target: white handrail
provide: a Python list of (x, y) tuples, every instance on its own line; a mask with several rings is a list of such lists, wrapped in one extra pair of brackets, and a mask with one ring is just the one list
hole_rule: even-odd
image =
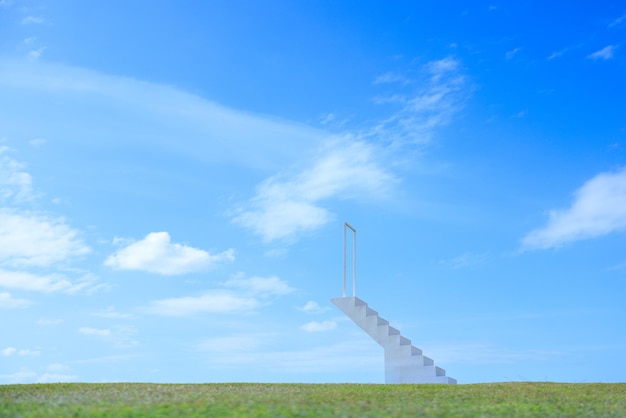
[(353, 296), (356, 297), (356, 229), (346, 222), (344, 222), (344, 255), (343, 262), (344, 260), (343, 283), (343, 297), (346, 297), (346, 285), (347, 255), (347, 248), (346, 244), (347, 238), (347, 230), (348, 228), (353, 231)]

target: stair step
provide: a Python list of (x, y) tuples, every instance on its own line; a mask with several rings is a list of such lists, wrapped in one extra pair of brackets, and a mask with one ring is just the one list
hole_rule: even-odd
[(379, 316), (378, 315), (377, 321), (377, 325), (381, 326), (384, 325), (389, 325), (389, 323), (388, 321), (384, 319)]
[(388, 335), (400, 335), (400, 331), (397, 329), (391, 326), (389, 326), (388, 329)]
[(426, 356), (423, 356), (423, 364), (426, 366), (430, 366), (434, 365), (434, 360)]
[(378, 312), (368, 307), (367, 306), (366, 312), (366, 316), (371, 316), (378, 315)]

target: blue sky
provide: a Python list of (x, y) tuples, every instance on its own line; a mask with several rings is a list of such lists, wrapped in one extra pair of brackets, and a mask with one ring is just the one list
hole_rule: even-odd
[(446, 2), (442, 3), (351, 1), (105, 2), (0, 0), (0, 384), (75, 381), (218, 382), (384, 382), (382, 350), (328, 301), (342, 291), (343, 221), (349, 221), (358, 230), (358, 294), (460, 383), (521, 380), (583, 382), (624, 382), (626, 261), (626, 8), (618, 2)]

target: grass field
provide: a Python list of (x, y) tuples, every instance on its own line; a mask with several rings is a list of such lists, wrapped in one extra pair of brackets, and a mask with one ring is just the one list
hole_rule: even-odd
[(458, 417), (626, 417), (626, 384), (501, 383), (468, 385), (376, 385), (342, 384), (148, 384), (132, 383), (90, 384), (75, 383), (67, 384), (0, 385), (0, 417), (218, 417), (222, 416), (245, 417), (379, 417), (402, 416)]

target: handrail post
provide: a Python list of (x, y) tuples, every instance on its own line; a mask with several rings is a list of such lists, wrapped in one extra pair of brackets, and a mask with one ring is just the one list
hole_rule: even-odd
[(343, 297), (346, 297), (346, 285), (347, 279), (346, 275), (347, 271), (347, 229), (349, 228), (353, 233), (353, 296), (356, 297), (356, 229), (346, 222), (344, 222), (344, 256), (343, 260), (344, 264), (343, 279)]

